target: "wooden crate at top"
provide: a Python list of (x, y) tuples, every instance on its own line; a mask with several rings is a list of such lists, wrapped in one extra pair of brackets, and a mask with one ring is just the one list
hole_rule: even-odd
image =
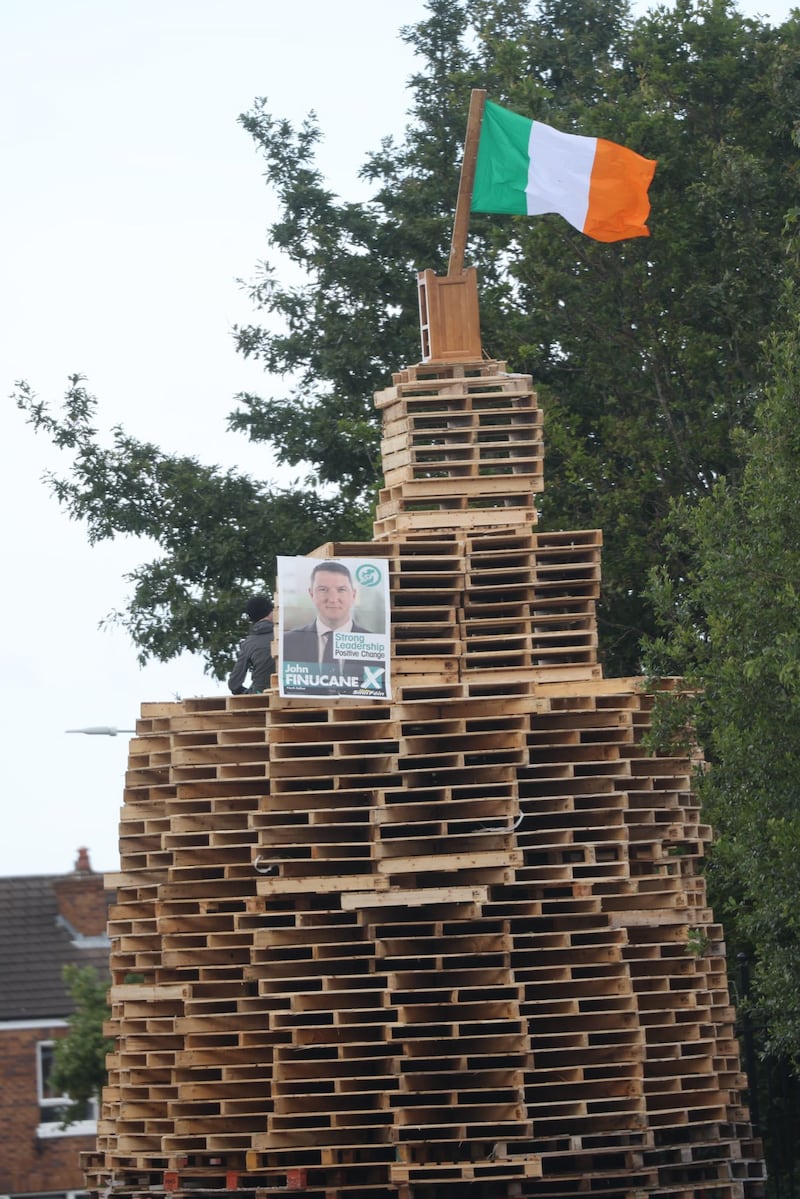
[(468, 268), (458, 276), (437, 277), (432, 270), (418, 272), (418, 289), (423, 362), (467, 361), (481, 358), (481, 347), (476, 268)]

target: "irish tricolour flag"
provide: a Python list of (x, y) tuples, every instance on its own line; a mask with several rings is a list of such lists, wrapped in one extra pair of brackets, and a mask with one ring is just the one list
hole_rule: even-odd
[(657, 163), (605, 139), (562, 133), (542, 123), (525, 118), (487, 100), (481, 128), (471, 206), (471, 211), (535, 215), (555, 212), (584, 233), (597, 240), (608, 242), (650, 234), (645, 223), (651, 208), (647, 193)]

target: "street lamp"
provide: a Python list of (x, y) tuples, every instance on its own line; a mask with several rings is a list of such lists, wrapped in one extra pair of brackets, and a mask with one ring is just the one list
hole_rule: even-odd
[(90, 735), (96, 735), (117, 736), (118, 734), (135, 733), (136, 729), (121, 729), (114, 726), (91, 726), (82, 728), (70, 729), (64, 731), (68, 733), (78, 733)]

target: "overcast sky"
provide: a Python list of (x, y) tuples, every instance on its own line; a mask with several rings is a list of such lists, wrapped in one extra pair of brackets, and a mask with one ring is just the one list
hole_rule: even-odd
[[(258, 96), (267, 96), (271, 112), (297, 121), (314, 108), (327, 137), (319, 158), (334, 190), (353, 199), (360, 194), (356, 171), (385, 134), (402, 134), (409, 97), (405, 86), (414, 61), (396, 31), (424, 15), (424, 0), (304, 0), (294, 5), (274, 0), (0, 0), (0, 149), (4, 173), (0, 227), (0, 388), (5, 398), (22, 377), (45, 399), (61, 397), (69, 373), (83, 373), (100, 401), (99, 426), (107, 430), (117, 423), (163, 447), (267, 477), (273, 468), (267, 451), (223, 430), (237, 390), (269, 391), (262, 373), (234, 353), (231, 326), (253, 315), (238, 282), (266, 252), (265, 230), (275, 214), (255, 146), (236, 120)], [(225, 692), (192, 657), (140, 669), (125, 633), (98, 629), (100, 619), (126, 602), (124, 574), (150, 555), (133, 540), (89, 548), (84, 531), (63, 515), (39, 479), (60, 462), (43, 437), (35, 437), (9, 399), (0, 408), (3, 556), (1, 668), (3, 816), (0, 875), (68, 872), (83, 845), (98, 871), (118, 868), (117, 836), (129, 737), (68, 735), (69, 728), (100, 725), (132, 728), (142, 702)], [(782, 19), (789, 7), (783, 3), (769, 18)]]
[[(0, 244), (0, 387), (7, 398), (17, 378), (27, 378), (42, 398), (60, 398), (70, 372), (84, 373), (100, 402), (100, 427), (123, 423), (130, 432), (209, 462), (236, 465), (262, 477), (271, 473), (269, 452), (223, 430), (237, 390), (268, 390), (263, 374), (235, 353), (230, 328), (253, 314), (237, 279), (250, 277), (266, 250), (266, 228), (276, 214), (255, 145), (236, 120), (260, 96), (267, 96), (272, 113), (298, 120), (314, 108), (327, 137), (319, 157), (335, 191), (355, 195), (357, 169), (385, 134), (404, 128), (412, 56), (396, 31), (424, 14), (423, 0), (304, 0), (300, 5), (264, 0), (0, 0), (0, 144), (4, 174)], [(39, 478), (60, 459), (6, 398), (1, 407), (3, 530), (2, 640), (3, 834), (0, 840), (0, 875), (70, 871), (79, 846), (87, 845), (96, 870), (117, 869), (117, 828), (129, 739), (66, 734), (68, 728), (99, 725), (132, 728), (142, 702), (225, 692), (194, 657), (141, 669), (123, 631), (98, 631), (98, 621), (126, 601), (125, 573), (149, 556), (134, 540), (89, 548), (83, 529), (63, 516)]]

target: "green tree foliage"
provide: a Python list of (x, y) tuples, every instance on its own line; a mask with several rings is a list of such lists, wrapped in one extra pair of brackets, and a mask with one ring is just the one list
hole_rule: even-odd
[[(800, 794), (797, 778), (797, 757), (800, 734), (800, 437), (797, 420), (800, 391), (800, 299), (791, 278), (784, 287), (781, 322), (785, 327), (767, 339), (766, 384), (756, 411), (754, 430), (740, 435), (741, 477), (717, 481), (710, 494), (692, 508), (682, 502), (673, 513), (666, 563), (654, 574), (654, 594), (664, 634), (651, 642), (648, 655), (654, 673), (682, 673), (694, 689), (691, 713), (711, 765), (700, 779), (700, 797), (715, 834), (708, 870), (710, 898), (725, 927), (731, 966), (740, 957), (749, 964), (750, 988), (739, 996), (740, 1013), (754, 1032), (757, 1065), (751, 1078), (760, 1107), (772, 1195), (792, 1192), (797, 1176), (796, 1124), (800, 1092)], [(678, 724), (688, 716), (681, 707)]]
[(268, 236), (273, 258), (251, 285), (256, 319), (235, 331), (239, 351), (265, 365), (269, 394), (239, 396), (229, 426), (271, 446), (279, 462), (308, 470), (307, 485), (287, 490), (166, 454), (117, 430), (112, 449), (101, 448), (92, 424), (96, 410), (80, 379), (72, 380), (64, 413), (56, 415), (24, 387), (17, 396), (33, 423), (73, 453), (71, 471), (53, 485), (69, 514), (86, 522), (91, 540), (131, 533), (154, 539), (160, 556), (134, 573), (132, 598), (121, 618), (144, 657), (168, 658), (185, 647), (202, 653), (218, 675), (226, 667), (243, 591), (270, 583), (276, 553), (300, 553), (327, 539), (366, 536), (379, 479), (378, 426), (371, 395), (399, 366), (419, 359), (415, 272), (426, 267), (445, 273), (469, 91), (484, 85), (494, 100), (567, 130), (608, 136), (660, 161), (653, 186), (652, 238), (607, 245), (592, 242), (555, 216), (536, 219), (474, 216), (466, 260), (478, 266), (485, 352), (535, 376), (545, 410), (548, 464), (543, 527), (602, 527), (606, 541), (601, 629), (609, 670), (637, 670), (639, 637), (654, 626), (643, 592), (648, 571), (662, 557), (665, 515), (676, 496), (692, 503), (739, 469), (734, 429), (750, 426), (758, 383), (759, 344), (773, 319), (774, 295), (787, 268), (780, 239), (785, 211), (799, 200), (796, 154), (790, 138), (800, 99), (800, 22), (794, 17), (779, 29), (740, 15), (729, 0), (679, 0), (634, 22), (623, 0), (543, 0), (538, 9), (523, 0), (430, 0), (426, 19), (401, 32), (419, 55), (409, 125), (400, 144), (387, 138), (361, 169), (372, 193), (364, 202), (341, 200), (331, 193), (314, 159), (321, 132), (313, 116), (296, 128), (259, 103), (241, 120), (263, 153), (266, 178), (282, 209)]
[(109, 981), (100, 979), (93, 968), (70, 965), (64, 968), (64, 978), (69, 993), (75, 1005), (75, 1010), (69, 1018), (69, 1033), (55, 1043), (54, 1064), (50, 1081), (54, 1092), (69, 1095), (71, 1101), (64, 1114), (65, 1124), (85, 1117), (88, 1102), (99, 1097), (106, 1078), (105, 1056), (113, 1049), (113, 1041), (103, 1036), (103, 1023), (111, 1015), (106, 998)]
[(236, 472), (203, 465), (193, 458), (165, 454), (155, 445), (138, 441), (116, 427), (110, 449), (99, 444), (93, 422), (97, 404), (79, 376), (72, 376), (60, 414), (54, 417), (24, 383), (19, 385), (16, 397), (33, 424), (74, 455), (69, 478), (48, 477), (57, 498), (75, 518), (85, 521), (92, 544), (125, 533), (155, 541), (160, 551), (156, 559), (137, 568), (128, 578), (134, 588), (127, 612), (119, 615), (139, 650), (139, 660), (167, 660), (188, 649), (201, 655), (220, 678), (230, 666), (231, 642), (241, 624), (242, 590), (269, 588), (276, 554), (304, 553), (331, 537), (360, 538), (369, 535), (368, 505), (338, 495), (323, 499), (314, 488), (278, 488)]
[(731, 950), (745, 952), (753, 961), (753, 1002), (764, 1037), (764, 1052), (800, 1063), (800, 792), (797, 779), (797, 756), (800, 737), (800, 432), (796, 418), (800, 396), (800, 315), (799, 308), (791, 329), (769, 340), (770, 381), (757, 410), (755, 430), (742, 438), (745, 464), (739, 483), (720, 480), (709, 495), (690, 511), (684, 504), (676, 516), (672, 559), (659, 573), (657, 592), (670, 634), (654, 641), (651, 650), (653, 665), (661, 671), (678, 670), (697, 686), (694, 715), (712, 765), (700, 784), (705, 809), (716, 833), (710, 875), (713, 898), (725, 920)]

